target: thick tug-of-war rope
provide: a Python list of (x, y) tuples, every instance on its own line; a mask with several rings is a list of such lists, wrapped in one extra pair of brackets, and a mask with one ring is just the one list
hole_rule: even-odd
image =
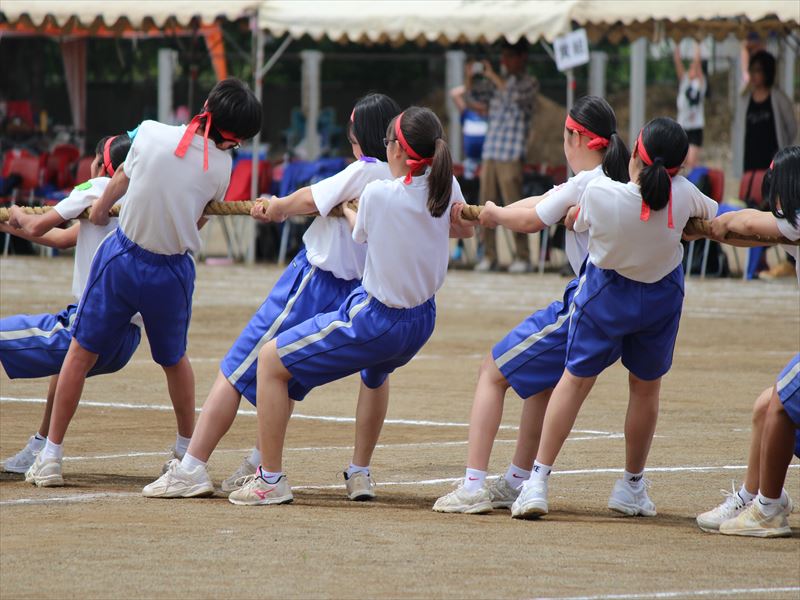
[[(219, 216), (250, 215), (252, 208), (257, 204), (262, 204), (262, 201), (238, 201), (234, 202), (211, 202), (205, 207), (204, 216)], [(754, 243), (762, 245), (772, 245), (779, 244), (800, 246), (800, 240), (792, 241), (784, 237), (769, 237), (754, 235), (743, 235), (728, 231), (724, 241), (733, 243), (737, 241)], [(691, 236), (697, 236), (712, 238), (710, 221), (703, 220), (698, 218), (691, 218), (685, 228), (684, 233)], [(481, 207), (472, 205), (465, 205), (462, 209), (462, 218), (469, 221), (477, 221), (481, 211)], [(52, 207), (20, 207), (28, 214), (44, 214), (52, 209)], [(9, 212), (7, 208), (0, 208), (0, 223), (7, 222), (9, 218)], [(338, 207), (331, 212), (329, 216), (343, 216), (342, 207)], [(113, 206), (110, 212), (110, 216), (119, 216), (120, 206)], [(346, 203), (352, 210), (357, 210), (357, 201), (350, 201)], [(89, 210), (88, 209), (77, 218), (88, 218)], [(314, 216), (313, 212), (307, 216)]]

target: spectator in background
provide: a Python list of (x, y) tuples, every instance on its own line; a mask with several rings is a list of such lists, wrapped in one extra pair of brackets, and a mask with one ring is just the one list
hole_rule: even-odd
[[(528, 42), (524, 39), (515, 44), (503, 43), (501, 61), (506, 77), (499, 76), (488, 61), (483, 61), (485, 76), (495, 87), (489, 104), (488, 129), (483, 148), (480, 182), (480, 203), (484, 204), (490, 200), (501, 206), (520, 200), (526, 144), (532, 119), (538, 86), (538, 82), (526, 72)], [(531, 270), (528, 236), (522, 233), (515, 233), (516, 256), (509, 268), (509, 272), (520, 273)], [(483, 239), (485, 251), (484, 257), (474, 268), (479, 271), (497, 270), (496, 230), (483, 230)]]
[[(739, 99), (736, 112), (733, 145), (734, 176), (754, 179), (752, 172), (767, 170), (773, 158), (779, 150), (793, 144), (797, 136), (798, 129), (792, 102), (780, 89), (775, 86), (776, 62), (774, 56), (762, 49), (751, 55), (748, 63), (749, 82)], [(755, 249), (750, 253), (751, 261), (758, 260), (758, 265), (753, 272), (757, 273), (766, 270), (766, 253), (761, 249)], [(792, 264), (782, 264), (770, 272), (770, 276), (790, 275), (794, 273)]]
[(704, 114), (704, 102), (707, 92), (707, 81), (703, 71), (701, 62), (700, 45), (695, 43), (694, 57), (687, 72), (681, 58), (679, 44), (675, 45), (673, 58), (679, 85), (677, 100), (677, 122), (683, 127), (687, 134), (689, 142), (689, 148), (684, 165), (688, 173), (700, 164), (701, 158), (700, 152), (703, 144)]

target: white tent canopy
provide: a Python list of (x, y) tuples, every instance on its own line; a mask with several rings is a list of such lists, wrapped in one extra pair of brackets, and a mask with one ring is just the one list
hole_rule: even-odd
[(204, 22), (211, 22), (220, 17), (233, 20), (243, 16), (249, 11), (254, 12), (260, 3), (258, 0), (173, 0), (165, 1), (115, 0), (3, 0), (0, 6), (0, 11), (10, 23), (27, 18), (34, 26), (40, 26), (49, 18), (59, 26), (67, 24), (71, 19), (75, 19), (83, 26), (89, 26), (99, 20), (107, 26), (112, 27), (123, 19), (136, 29), (152, 22), (157, 28), (172, 23), (187, 26), (195, 17)]
[(455, 43), (453, 42), (494, 42), (503, 38), (513, 43), (522, 38), (535, 42), (542, 38), (550, 41), (570, 30), (570, 13), (577, 0), (540, 0), (535, 2), (524, 0), (388, 0), (366, 2), (357, 0), (264, 0), (259, 8), (260, 26), (275, 35), (290, 34), (294, 39), (307, 35), (316, 40), (326, 37), (338, 41), (378, 43), (382, 42), (399, 43), (406, 41)]

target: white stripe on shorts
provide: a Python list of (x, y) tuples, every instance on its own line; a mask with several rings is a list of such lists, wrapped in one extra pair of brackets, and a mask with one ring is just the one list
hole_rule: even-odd
[(76, 317), (76, 312), (70, 313), (68, 325), (65, 327), (61, 322), (57, 322), (50, 331), (35, 327), (18, 330), (0, 331), (0, 340), (7, 341), (36, 337), (50, 338), (60, 330), (71, 327)]
[(776, 387), (778, 392), (780, 392), (796, 377), (800, 374), (800, 361), (787, 372), (785, 376), (778, 381)]
[(243, 374), (247, 371), (256, 360), (259, 352), (262, 347), (274, 337), (277, 331), (286, 319), (300, 295), (316, 271), (318, 267), (312, 267), (302, 280), (295, 294), (287, 302), (283, 310), (273, 322), (268, 329), (245, 359), (227, 379), (234, 386)]
[(497, 368), (500, 369), (508, 363), (524, 352), (537, 342), (544, 338), (551, 333), (559, 329), (573, 315), (575, 308), (574, 299), (580, 291), (586, 278), (585, 273), (580, 279), (569, 308), (568, 312), (558, 317), (556, 321), (546, 326), (539, 331), (535, 332), (519, 343), (505, 352), (495, 360)]
[(352, 307), (348, 313), (349, 321), (334, 321), (330, 323), (320, 331), (278, 349), (278, 355), (282, 358), (287, 355), (319, 341), (320, 341), (339, 328), (351, 328), (353, 323), (353, 319), (361, 310), (367, 306), (372, 299), (372, 295), (368, 295), (366, 299)]

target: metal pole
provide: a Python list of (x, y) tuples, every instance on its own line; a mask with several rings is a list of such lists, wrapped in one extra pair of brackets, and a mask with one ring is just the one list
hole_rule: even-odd
[(608, 57), (607, 53), (600, 51), (592, 51), (590, 54), (589, 79), (589, 94), (596, 96), (605, 97), (606, 93), (606, 72)]
[(463, 160), (462, 145), (462, 134), (460, 113), (454, 103), (449, 97), (449, 91), (456, 87), (464, 84), (464, 70), (466, 59), (466, 53), (460, 50), (446, 51), (445, 86), (446, 102), (449, 125), (448, 144), (452, 155), (457, 162)]
[(645, 122), (646, 65), (648, 43), (646, 38), (642, 37), (631, 43), (630, 72), (630, 107), (629, 142), (635, 141), (639, 131)]
[(319, 157), (321, 144), (318, 129), (317, 131), (321, 101), (321, 64), (323, 57), (323, 52), (316, 50), (304, 50), (300, 52), (302, 63), (302, 106), (306, 117), (305, 140), (306, 160), (313, 161)]
[(795, 97), (795, 67), (797, 54), (787, 39), (783, 39), (781, 45), (781, 60), (782, 64), (781, 75), (781, 84), (782, 90), (793, 102)]
[[(264, 36), (263, 31), (260, 27), (257, 10), (252, 22), (252, 36), (255, 49), (255, 64), (253, 70), (253, 78), (254, 94), (260, 103), (263, 99), (263, 83), (262, 66), (264, 59)], [(259, 163), (259, 156), (261, 144), (261, 131), (259, 130), (252, 140), (251, 187), (250, 197), (254, 199), (258, 197)], [(253, 264), (255, 260), (255, 252), (257, 232), (256, 222), (252, 219), (248, 219), (249, 231), (245, 232), (246, 239), (250, 240), (246, 247), (245, 258), (246, 264)]]

